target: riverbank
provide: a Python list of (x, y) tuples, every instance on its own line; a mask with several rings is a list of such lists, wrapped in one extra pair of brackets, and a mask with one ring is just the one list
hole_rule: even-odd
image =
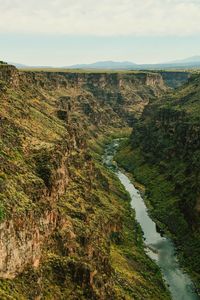
[[(121, 231), (112, 236), (110, 256), (113, 270), (117, 277), (119, 286), (122, 284), (127, 287), (127, 292), (129, 295), (130, 299), (152, 299), (156, 300), (161, 299), (171, 299), (163, 280), (159, 268), (148, 256), (145, 251), (145, 247), (144, 243), (142, 230), (135, 217), (135, 211), (131, 207), (131, 199), (124, 187), (115, 173), (113, 173), (114, 166), (108, 166), (104, 160), (104, 164), (101, 168), (105, 169), (110, 178), (109, 184), (112, 191), (116, 191), (120, 198), (121, 212), (123, 216), (123, 225)], [(125, 135), (115, 133), (103, 138), (99, 138), (96, 143), (91, 143), (91, 153), (97, 164), (102, 164), (102, 156), (106, 148), (109, 152), (109, 146), (112, 142), (112, 140), (118, 137), (123, 138)], [(122, 196), (125, 192), (127, 201), (125, 202)], [(109, 156), (109, 153), (105, 154)], [(119, 190), (121, 191), (119, 196)], [(125, 297), (127, 297), (126, 293)]]
[[(185, 271), (190, 275), (194, 281), (196, 288), (195, 288), (197, 292), (199, 288), (198, 284), (199, 284), (198, 278), (194, 272), (188, 267), (187, 262), (188, 264), (187, 258), (184, 259), (182, 250), (176, 236), (170, 232), (169, 228), (162, 221), (161, 223), (163, 211), (162, 210), (162, 202), (160, 207), (154, 207), (154, 199), (152, 199), (152, 195), (159, 197), (159, 193), (162, 189), (162, 193), (168, 197), (167, 190), (167, 183), (165, 183), (163, 179), (157, 180), (159, 174), (156, 174), (155, 170), (148, 167), (144, 162), (138, 151), (135, 151), (131, 148), (128, 139), (122, 143), (120, 148), (118, 152), (115, 156), (115, 160), (116, 160), (120, 167), (124, 168), (137, 182), (139, 182), (146, 187), (146, 192), (144, 197), (149, 213), (152, 218), (156, 223), (159, 231), (163, 234), (164, 233), (176, 243), (176, 247), (174, 250), (178, 257), (182, 268), (187, 267)], [(155, 193), (157, 189), (157, 194)], [(198, 256), (195, 257), (198, 259)], [(170, 211), (167, 212), (170, 213)], [(199, 297), (196, 298), (199, 299)]]

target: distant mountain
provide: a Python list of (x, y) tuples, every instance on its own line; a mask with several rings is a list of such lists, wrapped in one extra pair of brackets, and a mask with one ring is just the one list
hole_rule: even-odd
[(191, 56), (193, 57), (189, 57), (181, 60), (177, 60), (170, 62), (174, 64), (175, 62), (175, 64), (179, 63), (183, 64), (186, 63), (186, 64), (190, 63), (188, 64), (193, 63), (191, 64), (196, 63), (200, 63), (200, 56)]
[(28, 66), (23, 64), (15, 63), (10, 63), (20, 69), (28, 68), (33, 69), (70, 69), (74, 70), (78, 69), (105, 70), (170, 70), (174, 69), (179, 70), (184, 70), (191, 69), (200, 68), (200, 56), (194, 56), (184, 59), (180, 60), (176, 60), (171, 62), (159, 64), (136, 64), (132, 62), (128, 61), (119, 62), (113, 61), (101, 61), (89, 64), (79, 64), (57, 68), (49, 66)]
[(191, 68), (200, 68), (200, 56), (196, 56), (188, 58), (187, 58), (183, 60), (179, 60), (171, 62), (159, 64), (136, 64), (132, 62), (127, 61), (123, 62), (105, 61), (96, 62), (91, 64), (79, 64), (66, 67), (64, 68), (75, 69), (95, 69), (126, 70), (149, 70), (170, 69), (179, 69), (181, 70)]
[(121, 62), (109, 61), (101, 61), (97, 62), (89, 64), (81, 64), (73, 65), (65, 68), (76, 69), (119, 69), (130, 69), (136, 67), (134, 66), (138, 66), (136, 64), (128, 61)]

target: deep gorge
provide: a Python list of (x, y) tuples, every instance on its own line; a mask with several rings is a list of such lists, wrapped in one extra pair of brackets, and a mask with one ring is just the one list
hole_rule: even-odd
[[(114, 175), (102, 165), (101, 159), (105, 143), (114, 137), (130, 135), (130, 127), (134, 127), (130, 139), (118, 155), (126, 168), (126, 159), (130, 158), (129, 167), (134, 167), (134, 153), (124, 156), (123, 152), (149, 141), (149, 136), (155, 132), (154, 125), (148, 126), (147, 134), (141, 127), (146, 125), (146, 118), (154, 123), (154, 119), (148, 111), (157, 111), (162, 104), (163, 97), (172, 97), (175, 104), (177, 100), (159, 73), (143, 72), (122, 73), (42, 72), (20, 71), (9, 65), (0, 66), (0, 217), (1, 221), (0, 228), (1, 243), (0, 248), (0, 295), (1, 299), (171, 299), (163, 282), (159, 269), (145, 254), (141, 229), (135, 220), (134, 213), (131, 209), (129, 197)], [(195, 151), (195, 160), (191, 162), (196, 169), (189, 181), (198, 200), (198, 152), (198, 143), (199, 139), (198, 118), (190, 125), (181, 110), (178, 114), (162, 113), (156, 123), (169, 135), (175, 132), (181, 143), (187, 144), (186, 152), (178, 154), (178, 158), (186, 157)], [(177, 208), (184, 215), (184, 219), (193, 229), (187, 233), (194, 242), (193, 233), (198, 234), (198, 201), (194, 202), (189, 202)], [(192, 94), (188, 93), (188, 87), (186, 82), (183, 105), (192, 107), (195, 102), (195, 113), (199, 103), (193, 92), (194, 88), (198, 89), (198, 78), (190, 79)], [(176, 149), (166, 154), (165, 143), (159, 144), (156, 135), (150, 145), (145, 145), (151, 157), (155, 144), (163, 150), (163, 156), (172, 155)], [(166, 219), (160, 221), (179, 238), (178, 233), (173, 231)], [(143, 148), (144, 156), (140, 159), (146, 160), (146, 148)], [(180, 183), (176, 191), (182, 190)], [(194, 277), (198, 279), (198, 268)], [(191, 194), (190, 189), (182, 192)], [(155, 214), (159, 208), (155, 205)]]

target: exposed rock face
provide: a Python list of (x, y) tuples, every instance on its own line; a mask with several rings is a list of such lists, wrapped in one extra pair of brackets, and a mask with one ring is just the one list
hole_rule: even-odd
[(9, 85), (13, 87), (14, 88), (19, 86), (19, 80), (20, 82), (19, 74), (18, 70), (13, 66), (4, 64), (6, 65), (0, 65), (0, 81), (3, 81), (4, 83)]
[(21, 217), (11, 219), (13, 220), (8, 220), (0, 224), (0, 258), (1, 256), (0, 265), (0, 277), (10, 279), (14, 278), (25, 269), (27, 265), (31, 265), (34, 267), (38, 267), (42, 253), (42, 249), (44, 244), (55, 229), (56, 225), (57, 216), (52, 210), (51, 212), (47, 212), (42, 216), (37, 219), (34, 215), (29, 215), (23, 218)]
[(83, 89), (91, 94), (97, 99), (100, 104), (110, 104), (113, 110), (119, 113), (134, 117), (141, 114), (144, 108), (153, 97), (161, 95), (167, 89), (160, 74), (152, 73), (133, 73), (128, 74), (108, 73), (83, 73), (39, 72), (27, 72), (20, 75), (22, 85), (29, 85), (31, 84), (38, 88), (41, 88), (49, 90), (62, 89), (68, 89), (72, 88), (79, 89)]
[(108, 88), (112, 91), (113, 88), (118, 89), (126, 85), (130, 84), (132, 88), (138, 89), (138, 85), (149, 86), (155, 89), (155, 91), (160, 92), (166, 89), (162, 78), (160, 74), (152, 73), (141, 73), (143, 72), (135, 73), (91, 73), (53, 72), (20, 72), (19, 76), (21, 79), (21, 84), (27, 83), (31, 83), (42, 88), (53, 89), (74, 87), (72, 86), (95, 90), (100, 90)]

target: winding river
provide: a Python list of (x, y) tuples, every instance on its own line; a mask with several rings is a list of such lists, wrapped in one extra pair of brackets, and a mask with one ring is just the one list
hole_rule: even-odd
[(135, 188), (133, 184), (127, 176), (117, 166), (113, 159), (119, 145), (119, 140), (115, 140), (107, 146), (103, 158), (103, 163), (115, 173), (126, 190), (130, 194), (131, 200), (131, 204), (134, 209), (136, 213), (136, 219), (140, 225), (143, 231), (144, 235), (144, 242), (146, 247), (146, 252), (150, 258), (154, 260), (160, 268), (164, 279), (170, 291), (173, 300), (195, 300), (200, 299), (198, 295), (196, 294), (194, 286), (191, 280), (187, 274), (180, 268), (175, 252), (175, 247), (172, 241), (168, 238), (163, 236), (157, 231), (155, 222), (152, 220), (148, 214), (147, 208), (143, 199), (139, 191)]

